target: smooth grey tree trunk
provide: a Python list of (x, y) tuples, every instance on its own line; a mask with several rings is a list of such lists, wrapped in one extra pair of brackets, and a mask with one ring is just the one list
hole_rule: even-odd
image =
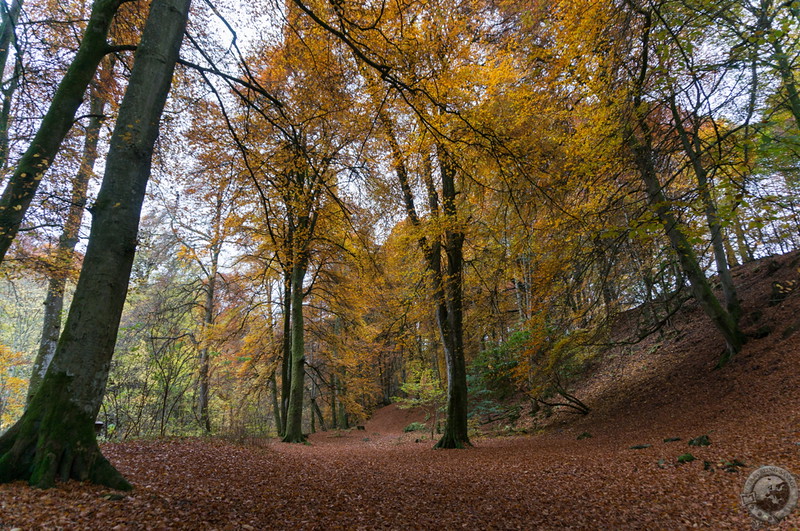
[(291, 311), (292, 307), (291, 274), (291, 269), (288, 274), (284, 274), (284, 285), (282, 305), (283, 332), (282, 343), (282, 361), (281, 384), (281, 409), (282, 427), (279, 434), (282, 438), (285, 434), (285, 429), (287, 421), (290, 394), (291, 390), (292, 366), (292, 354)]
[(94, 434), (94, 422), (102, 402), (135, 252), (141, 209), (150, 172), (153, 150), (188, 16), (190, 0), (153, 0), (111, 140), (103, 182), (94, 206), (90, 237), (81, 272), (65, 326), (54, 357), (42, 383), (22, 417), (0, 440), (0, 482), (24, 479), (38, 487), (50, 487), (58, 480), (86, 480), (119, 489), (131, 489), (130, 485), (101, 454)]
[(270, 386), (273, 410), (275, 421), (276, 432), (280, 436), (284, 431), (282, 412), (280, 407), (278, 393), (277, 381), (275, 372), (273, 372), (270, 377)]

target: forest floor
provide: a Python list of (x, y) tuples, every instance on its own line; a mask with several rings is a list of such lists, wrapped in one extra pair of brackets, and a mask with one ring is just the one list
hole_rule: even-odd
[[(665, 332), (634, 345), (610, 350), (575, 391), (594, 410), (585, 418), (558, 412), (546, 420), (527, 418), (527, 428), (538, 434), (474, 438), (474, 449), (433, 452), (429, 433), (403, 433), (403, 427), (425, 415), (391, 406), (381, 410), (360, 430), (315, 433), (307, 446), (260, 440), (239, 444), (212, 439), (141, 440), (103, 446), (104, 453), (136, 487), (131, 493), (115, 493), (103, 488), (71, 482), (46, 491), (32, 489), (22, 483), (0, 485), (0, 529), (456, 529), (683, 529), (692, 527), (750, 529), (753, 522), (738, 499), (749, 474), (762, 465), (776, 465), (800, 474), (800, 288), (778, 304), (769, 305), (772, 283), (799, 279), (800, 254), (769, 258), (735, 271), (743, 302), (745, 330), (753, 336), (740, 355), (722, 370), (712, 370), (721, 351), (721, 341), (694, 305), (687, 305)], [(800, 508), (774, 529), (800, 528)], [(688, 440), (707, 434), (709, 446), (688, 446)], [(691, 452), (696, 460), (679, 465), (678, 456)], [(622, 321), (617, 334), (633, 324)]]

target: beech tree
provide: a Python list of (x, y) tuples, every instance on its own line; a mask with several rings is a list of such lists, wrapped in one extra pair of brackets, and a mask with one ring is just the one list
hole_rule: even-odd
[[(94, 423), (102, 400), (134, 256), (141, 208), (150, 171), (153, 150), (188, 16), (190, 0), (154, 0), (136, 54), (130, 79), (112, 136), (103, 183), (91, 211), (93, 216), (89, 242), (80, 276), (65, 327), (49, 369), (21, 419), (0, 440), (0, 481), (27, 480), (34, 486), (49, 487), (57, 480), (87, 480), (120, 489), (131, 489), (130, 485), (101, 454), (95, 438)], [(105, 50), (104, 39), (93, 45)]]
[[(175, 206), (153, 232), (170, 233), (184, 244), (169, 261), (156, 252), (147, 265), (165, 284), (151, 284), (129, 308), (130, 343), (149, 337), (149, 366), (136, 349), (121, 342), (114, 365), (126, 383), (111, 400), (125, 401), (136, 392), (143, 399), (130, 433), (192, 433), (192, 399), (201, 429), (240, 434), (247, 428), (271, 430), (270, 415), (282, 439), (299, 443), (310, 419), (343, 428), (393, 397), (412, 363), (429, 367), (432, 381), (448, 383), (447, 425), (437, 448), (469, 446), (468, 414), (476, 410), (466, 385), (469, 366), (541, 399), (554, 390), (569, 398), (568, 368), (597, 352), (592, 345), (612, 340), (619, 313), (638, 315), (633, 341), (663, 329), (682, 304), (694, 297), (721, 334), (726, 346), (720, 365), (743, 346), (733, 264), (798, 246), (795, 85), (797, 6), (725, 0), (487, 1), (365, 3), (288, 0), (247, 8), (282, 22), (249, 42), (246, 54), (238, 49), (235, 19), (229, 27), (231, 42), (215, 47), (213, 30), (189, 33), (197, 77), (176, 78), (187, 90), (161, 129), (163, 146), (172, 149), (162, 162), (164, 204)], [(106, 265), (97, 257), (132, 242), (129, 224), (123, 238), (102, 231), (131, 200), (109, 199), (119, 163), (115, 161), (94, 212), (92, 241), (70, 323), (57, 349), (63, 358), (51, 371), (74, 396), (89, 396), (63, 375), (75, 373), (78, 339), (87, 360), (113, 343), (114, 310), (99, 315), (89, 279)], [(63, 395), (53, 380), (31, 395), (31, 414), (13, 436), (30, 439), (37, 413), (70, 416), (49, 407)], [(21, 237), (16, 244), (33, 265), (39, 249)], [(123, 274), (102, 299), (118, 305)], [(31, 446), (9, 448), (3, 454), (37, 455)], [(91, 361), (91, 374), (102, 380), (104, 363)], [(71, 202), (49, 183), (55, 201)], [(207, 5), (216, 17), (226, 5)], [(197, 374), (194, 398), (189, 382)]]
[(232, 131), (244, 162), (244, 175), (249, 179), (252, 193), (260, 199), (262, 209), (252, 221), (252, 235), (259, 243), (264, 261), (276, 263), (283, 278), (282, 308), (283, 312), (282, 389), (280, 422), (284, 429), (282, 437), (285, 442), (300, 442), (304, 440), (302, 429), (306, 375), (306, 361), (304, 301), (313, 288), (319, 271), (314, 268), (321, 241), (325, 240), (325, 219), (342, 212), (344, 205), (338, 196), (339, 174), (347, 167), (346, 158), (355, 136), (351, 128), (355, 113), (348, 102), (347, 83), (339, 55), (327, 34), (298, 14), (296, 8), (289, 6), (280, 46), (267, 42), (259, 43), (270, 61), (264, 65), (253, 60), (249, 66), (251, 72), (256, 72), (257, 83), (280, 100), (255, 97), (243, 101), (242, 131)]

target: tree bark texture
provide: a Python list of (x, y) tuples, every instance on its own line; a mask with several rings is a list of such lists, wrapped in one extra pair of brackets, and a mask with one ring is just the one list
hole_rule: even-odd
[(2, 15), (2, 23), (0, 26), (0, 74), (4, 72), (10, 52), (11, 46), (15, 39), (15, 31), (21, 9), (23, 4), (23, 0), (12, 0), (11, 5), (6, 12), (4, 8)]
[(283, 310), (283, 327), (282, 350), (281, 393), (281, 405), (282, 427), (280, 433), (281, 438), (285, 435), (291, 389), (292, 365), (292, 338), (291, 327), (292, 319), (291, 315), (292, 303), (292, 277), (290, 269), (289, 273), (284, 275)]
[[(199, 363), (199, 379), (198, 408), (201, 427), (207, 434), (211, 434), (211, 424), (209, 412), (210, 384), (209, 369), (210, 355), (207, 338), (203, 337), (204, 344), (200, 350)], [(220, 250), (215, 247), (212, 251), (212, 260), (205, 290), (203, 325), (206, 332), (214, 323), (214, 309), (219, 258)]]
[(284, 433), (284, 426), (281, 408), (280, 408), (276, 375), (274, 371), (270, 377), (270, 385), (274, 418), (275, 418), (275, 425), (277, 434), (280, 436)]
[(455, 184), (456, 170), (450, 154), (440, 145), (438, 151), (442, 184), (442, 211), (445, 222), (444, 252), (447, 259), (446, 274), (441, 280), (443, 289), (437, 290), (444, 295), (437, 305), (437, 319), (443, 343), (448, 376), (447, 399), (447, 412), (445, 429), (442, 437), (434, 447), (440, 449), (463, 448), (471, 445), (468, 435), (467, 416), (468, 412), (466, 372), (463, 337), (463, 246), (465, 237), (463, 231), (459, 228), (457, 219), (456, 198), (457, 193)]
[[(11, 116), (11, 103), (18, 84), (18, 80), (21, 74), (21, 57), (16, 55), (14, 71), (10, 80), (2, 79), (2, 84), (6, 86), (2, 93), (2, 106), (0, 106), (0, 168), (5, 168), (8, 162), (9, 140), (9, 128)], [(12, 45), (16, 39), (16, 26), (22, 6), (22, 0), (12, 0), (11, 6), (2, 12), (2, 25), (0, 25), (0, 76), (4, 73)]]
[[(424, 177), (431, 216), (442, 217), (445, 226), (444, 247), (440, 238), (419, 237), (418, 244), (423, 253), (435, 308), (435, 313), (447, 365), (448, 389), (447, 422), (443, 436), (434, 448), (463, 448), (470, 445), (467, 426), (467, 397), (466, 368), (463, 345), (463, 299), (462, 290), (464, 233), (457, 227), (456, 187), (455, 183), (456, 169), (446, 149), (442, 146), (437, 146), (442, 184), (442, 203), (440, 212), (439, 198), (429, 166)], [(379, 118), (391, 147), (394, 169), (402, 193), (405, 210), (412, 225), (418, 228), (421, 224), (408, 178), (408, 171), (393, 129), (391, 120), (384, 112)], [(447, 259), (446, 274), (442, 270), (442, 246)]]

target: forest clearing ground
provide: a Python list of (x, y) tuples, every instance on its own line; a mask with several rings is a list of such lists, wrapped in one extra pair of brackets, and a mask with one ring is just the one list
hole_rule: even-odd
[[(780, 304), (768, 305), (770, 282), (797, 278), (798, 253), (749, 266), (736, 272), (745, 309), (744, 325), (749, 334), (765, 326), (771, 330), (746, 344), (743, 352), (722, 370), (712, 371), (720, 343), (695, 307), (688, 305), (665, 336), (652, 336), (629, 351), (611, 352), (577, 391), (594, 410), (585, 418), (558, 412), (550, 418), (548, 430), (540, 435), (474, 439), (473, 449), (433, 451), (429, 433), (402, 431), (411, 422), (424, 420), (424, 413), (388, 407), (378, 411), (362, 430), (320, 432), (312, 436), (309, 445), (285, 444), (272, 440), (236, 444), (214, 439), (141, 440), (103, 446), (104, 453), (137, 488), (117, 498), (108, 489), (71, 482), (43, 492), (19, 483), (0, 485), (0, 529), (449, 529), (680, 529), (699, 527), (714, 529), (751, 529), (752, 521), (738, 499), (748, 475), (762, 465), (782, 466), (800, 477), (800, 293), (796, 292)], [(800, 509), (774, 529), (800, 528)], [(711, 446), (688, 446), (688, 440), (708, 434)], [(689, 452), (697, 459), (678, 465), (677, 457)], [(584, 431), (592, 436), (577, 440)]]
[[(42, 492), (20, 483), (0, 486), (0, 524), (4, 527), (64, 529), (372, 529), (376, 528), (443, 529), (458, 528), (481, 529), (673, 529), (694, 527), (745, 529), (751, 524), (738, 499), (748, 473), (763, 464), (778, 464), (800, 472), (797, 447), (799, 433), (764, 422), (753, 437), (753, 417), (742, 431), (733, 424), (710, 428), (711, 447), (687, 448), (686, 440), (698, 434), (688, 429), (642, 426), (641, 430), (577, 440), (573, 429), (541, 436), (479, 439), (472, 450), (436, 451), (427, 443), (400, 442), (401, 433), (375, 434), (352, 431), (341, 437), (315, 436), (313, 445), (289, 445), (271, 441), (259, 446), (241, 446), (217, 440), (181, 439), (105, 445), (104, 452), (137, 489), (120, 500), (106, 499), (108, 489), (72, 483)], [(718, 463), (738, 459), (748, 465), (736, 472), (724, 472)], [(690, 450), (698, 460), (677, 466), (676, 457)], [(790, 529), (800, 524), (797, 513), (785, 520), (781, 528)], [(653, 445), (640, 451), (628, 448), (637, 442)], [(682, 437), (681, 442), (663, 443), (667, 437)], [(704, 460), (712, 464), (712, 470), (704, 470)], [(796, 427), (797, 416), (787, 420)]]

